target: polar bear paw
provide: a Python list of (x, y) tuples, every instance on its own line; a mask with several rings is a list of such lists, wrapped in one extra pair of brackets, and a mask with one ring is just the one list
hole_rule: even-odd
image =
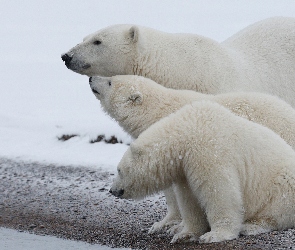
[(219, 242), (227, 240), (232, 240), (238, 237), (238, 235), (231, 232), (225, 231), (221, 231), (222, 230), (218, 231), (211, 231), (200, 236), (199, 241), (201, 243), (208, 243)]
[(161, 231), (166, 230), (168, 228), (176, 226), (182, 221), (178, 220), (175, 220), (165, 221), (163, 220), (159, 222), (155, 222), (149, 230), (148, 233), (151, 234)]
[(199, 238), (199, 235), (195, 233), (191, 232), (189, 232), (185, 231), (187, 232), (182, 232), (175, 234), (170, 243), (173, 244), (173, 243), (188, 242), (197, 242)]
[(241, 235), (246, 235), (244, 236), (250, 235), (254, 235), (263, 233), (267, 233), (273, 230), (269, 227), (263, 227), (256, 224), (249, 223), (245, 223), (242, 227), (241, 231), (240, 232)]
[(171, 228), (167, 230), (167, 234), (168, 232), (170, 235), (174, 235), (181, 232), (183, 229), (184, 228), (183, 221), (182, 222), (177, 224), (177, 225), (172, 226)]

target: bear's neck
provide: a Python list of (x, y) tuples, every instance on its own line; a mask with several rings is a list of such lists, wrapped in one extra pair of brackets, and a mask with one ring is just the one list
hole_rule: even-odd
[(133, 61), (132, 66), (127, 73), (147, 77), (166, 87), (175, 88), (180, 86), (184, 89), (194, 90), (203, 93), (217, 94), (226, 91), (223, 86), (227, 86), (231, 90), (231, 82), (237, 82), (237, 73), (233, 61), (227, 49), (211, 39), (200, 36), (185, 36), (181, 39), (182, 35), (176, 39), (177, 34), (168, 34), (168, 40), (154, 38), (145, 40), (143, 48), (137, 54)]

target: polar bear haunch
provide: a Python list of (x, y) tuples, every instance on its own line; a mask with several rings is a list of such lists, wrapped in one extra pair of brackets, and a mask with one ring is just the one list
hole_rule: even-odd
[[(119, 190), (125, 190), (121, 198), (132, 198), (139, 199), (169, 187), (174, 183), (179, 189), (178, 195), (184, 199), (190, 196), (193, 209), (200, 211), (190, 214), (185, 204), (180, 209), (184, 211), (184, 216), (193, 216), (188, 220), (191, 224), (186, 225), (180, 234), (195, 238), (199, 237), (200, 242), (215, 242), (237, 238), (239, 233), (252, 234), (295, 227), (295, 153), (289, 145), (276, 134), (267, 128), (237, 116), (218, 104), (207, 101), (202, 101), (187, 105), (178, 111), (166, 117), (154, 124), (140, 135), (131, 145), (124, 155), (118, 166), (119, 173), (110, 189), (115, 193)], [(209, 224), (211, 231), (207, 232)], [(186, 190), (181, 190), (186, 186)]]

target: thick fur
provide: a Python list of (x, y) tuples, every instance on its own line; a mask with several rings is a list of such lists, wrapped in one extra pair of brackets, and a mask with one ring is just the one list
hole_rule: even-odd
[(240, 117), (218, 104), (208, 101), (201, 101), (186, 105), (178, 111), (162, 119), (143, 132), (131, 145), (118, 165), (118, 175), (113, 184), (111, 190), (113, 194), (122, 198), (130, 198), (139, 199), (170, 187), (175, 183), (178, 191), (177, 195), (186, 202), (180, 204), (182, 213), (186, 220), (182, 232), (174, 236), (172, 243), (182, 237), (193, 241), (199, 239), (203, 243), (215, 242), (234, 239), (240, 234), (254, 234), (295, 227), (295, 152), (282, 138), (268, 128)]
[[(236, 114), (249, 120), (263, 125), (271, 129), (278, 134), (295, 149), (295, 110), (288, 104), (276, 97), (260, 93), (250, 93), (244, 92), (215, 95), (209, 95), (187, 90), (177, 90), (166, 88), (147, 78), (139, 76), (127, 75), (122, 76), (106, 77), (92, 77), (90, 85), (95, 95), (100, 102), (104, 111), (117, 121), (118, 121), (121, 127), (132, 136), (136, 138), (144, 131), (153, 124), (161, 119), (178, 110), (185, 105), (195, 101), (210, 100), (218, 103), (227, 108)], [(166, 197), (168, 208), (167, 216), (161, 221), (154, 224), (150, 230), (151, 233), (179, 223), (180, 218), (177, 201), (175, 195), (176, 190), (170, 188), (164, 191)], [(176, 232), (182, 228), (183, 223), (169, 230), (172, 233)]]
[(67, 64), (68, 68), (78, 73), (90, 76), (97, 75), (103, 76), (126, 75), (139, 75), (147, 77), (164, 86), (176, 89), (187, 89), (205, 93), (214, 94), (237, 91), (247, 91), (268, 93), (278, 96), (286, 101), (294, 107), (295, 103), (295, 18), (276, 17), (267, 19), (256, 23), (248, 27), (221, 43), (199, 35), (185, 34), (171, 34), (140, 26), (132, 25), (115, 25), (101, 30), (86, 37), (83, 42), (72, 48), (67, 54), (71, 59)]

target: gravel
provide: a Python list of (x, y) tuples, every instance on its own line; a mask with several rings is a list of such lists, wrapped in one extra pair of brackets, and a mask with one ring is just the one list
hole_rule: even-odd
[(186, 243), (170, 244), (172, 236), (165, 233), (147, 234), (148, 230), (154, 222), (161, 220), (166, 212), (166, 208), (164, 196), (160, 194), (140, 202), (135, 202), (131, 200), (122, 200), (110, 195), (108, 191), (114, 177), (113, 174), (102, 170), (83, 167), (45, 165), (38, 163), (24, 163), (0, 158), (0, 226), (34, 233), (40, 235), (51, 235), (63, 238), (87, 242), (93, 244), (97, 243), (113, 247), (123, 247), (135, 249), (231, 249), (295, 249), (295, 230), (291, 229), (279, 232), (275, 231), (270, 233), (253, 236), (241, 237), (237, 240), (211, 244)]

